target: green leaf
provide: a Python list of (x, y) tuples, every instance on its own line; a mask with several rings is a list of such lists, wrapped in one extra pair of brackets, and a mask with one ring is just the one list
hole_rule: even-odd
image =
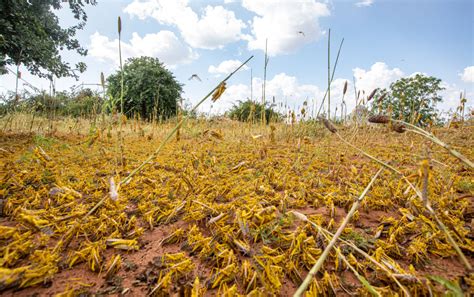
[(443, 286), (448, 290), (450, 294), (446, 294), (449, 296), (463, 297), (464, 295), (463, 291), (457, 283), (449, 280), (440, 276), (433, 275), (429, 275), (428, 278), (437, 282)]

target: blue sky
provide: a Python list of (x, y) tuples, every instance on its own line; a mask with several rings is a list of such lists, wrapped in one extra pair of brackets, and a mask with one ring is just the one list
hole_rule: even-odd
[[(354, 76), (357, 88), (369, 93), (376, 87), (388, 87), (391, 82), (419, 72), (441, 78), (446, 89), (443, 93), (444, 102), (437, 107), (445, 111), (457, 107), (460, 91), (467, 91), (468, 106), (473, 107), (474, 88), (474, 2), (469, 0), (433, 1), (356, 0), (334, 1), (271, 1), (251, 0), (237, 1), (133, 0), (113, 1), (99, 0), (98, 5), (86, 7), (89, 18), (86, 28), (77, 35), (82, 45), (90, 50), (86, 58), (64, 51), (64, 58), (69, 62), (86, 61), (88, 69), (77, 82), (72, 79), (58, 79), (55, 86), (59, 91), (81, 83), (98, 83), (101, 71), (108, 75), (117, 70), (118, 65), (117, 16), (122, 16), (124, 56), (128, 57), (144, 55), (154, 56), (165, 62), (184, 86), (184, 97), (192, 103), (196, 102), (219, 82), (240, 61), (254, 55), (248, 69), (240, 71), (229, 81), (226, 93), (212, 108), (212, 112), (222, 112), (238, 101), (250, 97), (250, 68), (252, 68), (254, 99), (260, 99), (263, 70), (263, 48), (267, 37), (270, 55), (267, 76), (267, 96), (295, 108), (308, 99), (310, 106), (320, 104), (327, 82), (327, 47), (328, 31), (331, 27), (331, 56), (333, 64), (342, 37), (344, 42), (332, 89), (333, 110), (341, 101), (343, 83), (348, 79), (352, 91)], [(15, 89), (15, 77), (11, 75), (0, 77), (0, 92)], [(48, 89), (49, 83), (22, 72), (22, 77), (39, 88)], [(67, 8), (57, 12), (62, 24), (69, 25), (74, 21)], [(355, 105), (353, 91), (346, 98), (350, 109)], [(187, 79), (195, 73), (201, 77), (202, 82)], [(208, 112), (211, 108), (209, 102), (200, 110)]]

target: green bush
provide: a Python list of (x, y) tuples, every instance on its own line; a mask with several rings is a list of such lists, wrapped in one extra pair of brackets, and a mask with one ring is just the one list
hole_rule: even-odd
[[(151, 119), (154, 115), (166, 119), (177, 114), (177, 103), (181, 97), (182, 87), (170, 71), (166, 69), (162, 63), (156, 58), (146, 57), (128, 59), (123, 68), (124, 76), (124, 95), (123, 99), (124, 103), (124, 113), (128, 116), (132, 116), (137, 113), (144, 119)], [(117, 110), (120, 110), (121, 80), (121, 71), (118, 71), (107, 78), (108, 84), (108, 89), (111, 97), (115, 99)]]
[(247, 100), (243, 102), (238, 100), (238, 104), (233, 106), (228, 112), (228, 116), (233, 119), (246, 122), (249, 121), (261, 122), (263, 110), (265, 110), (265, 115), (266, 123), (279, 121), (282, 119), (282, 115), (275, 111), (269, 106), (266, 106), (264, 109), (262, 104), (254, 102), (250, 100)]

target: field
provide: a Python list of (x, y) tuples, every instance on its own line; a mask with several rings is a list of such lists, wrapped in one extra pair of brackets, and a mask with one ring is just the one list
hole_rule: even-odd
[[(168, 144), (137, 173), (132, 172), (158, 148), (176, 123), (149, 124), (133, 120), (123, 120), (123, 148), (118, 140), (119, 124), (108, 118), (99, 119), (98, 130), (91, 129), (91, 121), (73, 119), (51, 120), (15, 114), (7, 123), (5, 118), (0, 122), (3, 128), (0, 138), (1, 176), (0, 199), (0, 290), (1, 296), (85, 296), (89, 294), (138, 296), (179, 294), (184, 296), (293, 295), (310, 270), (325, 253), (329, 243), (334, 237), (334, 244), (329, 246), (327, 257), (307, 288), (306, 296), (397, 295), (430, 296), (444, 293), (467, 294), (474, 287), (474, 275), (468, 271), (440, 224), (444, 225), (470, 266), (474, 265), (474, 173), (469, 167), (440, 146), (413, 132), (395, 133), (386, 125), (363, 123), (359, 125), (337, 126), (338, 134), (332, 133), (319, 123), (274, 124), (265, 127), (223, 119), (189, 121), (181, 128), (178, 140), (174, 135)], [(470, 160), (474, 160), (474, 127), (466, 125), (457, 129), (437, 128), (430, 131)], [(347, 222), (340, 235), (333, 237), (343, 222)], [(423, 202), (410, 185), (422, 192)], [(374, 159), (388, 163), (396, 172)]]

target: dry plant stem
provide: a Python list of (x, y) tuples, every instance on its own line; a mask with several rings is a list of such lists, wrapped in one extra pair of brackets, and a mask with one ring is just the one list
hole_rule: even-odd
[(302, 296), (302, 295), (311, 282), (313, 278), (322, 266), (328, 255), (330, 251), (333, 247), (352, 217), (355, 212), (371, 187), (377, 178), (383, 170), (382, 167), (373, 177), (369, 183), (359, 197), (354, 203), (343, 221), (333, 237), (321, 255), (318, 260), (309, 272), (305, 279), (293, 296)]
[(453, 238), (450, 234), (448, 228), (442, 222), (438, 217), (435, 212), (431, 207), (430, 205), (427, 205), (426, 208), (433, 217), (437, 223), (439, 227), (445, 234), (452, 247), (454, 248), (462, 262), (468, 272), (472, 272), (473, 270), (472, 266), (471, 265)]
[(122, 27), (121, 23), (121, 19), (122, 18), (118, 17), (118, 23), (119, 45), (119, 58), (120, 62), (121, 80), (121, 87), (120, 100), (121, 108), (120, 125), (120, 129), (118, 137), (119, 137), (120, 162), (121, 165), (124, 166), (123, 145), (123, 127), (124, 105), (123, 101), (124, 87), (124, 78), (123, 67), (121, 49), (121, 31)]
[(267, 47), (268, 39), (266, 39), (265, 48), (264, 67), (264, 77), (262, 89), (262, 110), (263, 108), (262, 116), (261, 121), (262, 119), (262, 127), (265, 127), (266, 123), (266, 115), (265, 108), (266, 100), (265, 96), (266, 88), (266, 79), (267, 67), (269, 60), (268, 56), (267, 55)]
[(338, 250), (336, 250), (337, 256), (341, 258), (346, 265), (346, 266), (350, 268), (350, 269), (361, 283), (366, 287), (373, 296), (382, 296), (368, 283), (367, 279), (358, 273), (356, 269), (352, 266), (343, 254)]
[(328, 112), (327, 119), (330, 120), (330, 87), (331, 83), (330, 70), (330, 42), (331, 30), (329, 27), (328, 40), (328, 88), (327, 86), (328, 94)]
[[(446, 236), (448, 241), (457, 253), (461, 261), (468, 271), (472, 271), (472, 267), (467, 259), (459, 247), (450, 234), (447, 228), (439, 219), (434, 211), (428, 204), (426, 208), (433, 217), (437, 223), (442, 232), (444, 232)], [(422, 202), (423, 200), (423, 196), (421, 192), (405, 177), (405, 175), (395, 168), (384, 162), (372, 156), (360, 149), (348, 142), (343, 138), (336, 132), (335, 134), (345, 143), (363, 154), (372, 160), (382, 165), (396, 173), (400, 175), (401, 177), (417, 195)]]
[[(391, 278), (392, 278), (397, 285), (402, 289), (406, 296), (411, 296), (407, 289), (402, 285), (389, 269), (380, 263), (374, 258), (359, 248), (354, 244), (339, 237), (338, 240), (347, 245), (371, 262), (387, 274)], [(334, 234), (313, 222), (311, 221), (304, 215), (295, 211), (290, 211), (294, 214), (300, 219), (304, 221), (309, 223), (325, 236), (326, 239), (330, 236), (334, 237)]]
[(408, 126), (412, 128), (413, 129), (408, 129), (407, 131), (415, 133), (425, 137), (447, 150), (450, 154), (457, 158), (467, 165), (472, 169), (474, 169), (474, 163), (471, 161), (466, 157), (460, 153), (450, 147), (450, 146), (439, 139), (434, 135), (416, 126), (406, 122), (398, 120), (392, 120), (392, 121), (407, 125)]

